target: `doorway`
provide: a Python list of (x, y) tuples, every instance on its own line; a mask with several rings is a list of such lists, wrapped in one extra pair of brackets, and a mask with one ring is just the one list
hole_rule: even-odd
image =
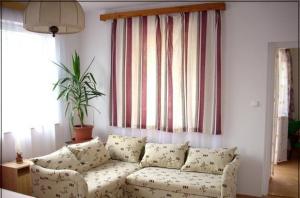
[(269, 195), (274, 196), (295, 198), (298, 197), (298, 192), (299, 188), (298, 183), (298, 162), (300, 147), (300, 118), (299, 114), (300, 110), (299, 105), (299, 86), (300, 82), (299, 75), (299, 62), (298, 58), (299, 50), (298, 48), (275, 48), (274, 77), (274, 96), (273, 119), (272, 146), (271, 165), (271, 175), (269, 183)]

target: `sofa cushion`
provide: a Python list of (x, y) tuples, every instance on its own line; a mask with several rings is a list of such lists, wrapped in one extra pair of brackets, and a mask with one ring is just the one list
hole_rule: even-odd
[(221, 175), (217, 175), (204, 173), (188, 172), (182, 172), (176, 169), (170, 169), (154, 167), (145, 168), (133, 173), (127, 177), (126, 182), (130, 185), (134, 185), (139, 186), (156, 189), (164, 190), (173, 192), (184, 193), (203, 196), (214, 197), (221, 197)]
[(145, 137), (131, 137), (116, 135), (109, 135), (106, 145), (106, 147), (108, 150), (112, 159), (119, 160), (127, 162), (138, 162), (142, 151), (145, 145), (146, 139)]
[(222, 174), (225, 167), (225, 166), (233, 160), (236, 148), (229, 148), (231, 149), (223, 148), (216, 149), (200, 148), (190, 148), (188, 152), (188, 156), (186, 161), (182, 168), (180, 169), (183, 171), (190, 171), (208, 173), (218, 174)]
[(73, 153), (66, 147), (62, 147), (62, 148), (52, 153), (41, 157), (35, 158), (32, 159), (33, 163), (40, 166), (44, 168), (60, 170), (61, 169), (68, 169), (80, 172), (84, 171), (83, 170), (83, 168), (80, 162), (81, 161), (78, 161)]
[(109, 160), (108, 162), (90, 170), (82, 174), (88, 185), (88, 189), (89, 197), (116, 197), (114, 193), (118, 191), (118, 194), (120, 194), (119, 190), (125, 183), (126, 176), (127, 176), (133, 172), (140, 169), (138, 163), (133, 163), (125, 162), (114, 160)]
[(145, 147), (145, 153), (140, 164), (141, 164), (142, 167), (146, 167), (153, 166), (157, 167), (174, 168), (179, 169), (183, 165), (185, 157), (185, 154), (188, 148), (188, 144), (165, 144), (147, 143)]
[(91, 168), (96, 167), (104, 163), (110, 159), (110, 156), (107, 150), (104, 146), (103, 144), (98, 137), (97, 137), (92, 140), (87, 142), (69, 145), (68, 147), (74, 154), (81, 163), (83, 166), (85, 171), (90, 169)]

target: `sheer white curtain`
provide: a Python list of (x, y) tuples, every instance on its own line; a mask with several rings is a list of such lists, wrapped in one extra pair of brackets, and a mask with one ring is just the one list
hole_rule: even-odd
[(56, 93), (52, 91), (53, 83), (58, 79), (58, 69), (51, 61), (56, 61), (55, 46), (55, 39), (50, 36), (29, 32), (23, 29), (23, 16), (20, 12), (7, 9), (3, 9), (2, 26), (2, 100), (2, 122), (3, 160), (10, 160), (15, 156), (15, 151), (22, 152), (25, 157), (31, 157), (45, 154), (55, 150), (55, 125), (59, 120), (59, 106), (56, 100)]
[(181, 133), (171, 133), (159, 130), (149, 129), (143, 129), (123, 128), (110, 126), (108, 132), (110, 134), (115, 134), (128, 136), (139, 137), (147, 137), (147, 142), (160, 143), (171, 144), (169, 143), (179, 144), (183, 143), (188, 142), (190, 146), (194, 147), (217, 148), (224, 146), (224, 144), (223, 139), (221, 135), (213, 135), (202, 133), (189, 132)]
[(290, 53), (288, 49), (278, 49), (276, 57), (275, 68), (276, 81), (275, 82), (275, 99), (274, 124), (273, 145), (274, 149), (273, 156), (273, 163), (276, 164), (287, 160), (288, 136), (288, 124), (289, 114), (290, 100), (291, 78), (291, 58)]

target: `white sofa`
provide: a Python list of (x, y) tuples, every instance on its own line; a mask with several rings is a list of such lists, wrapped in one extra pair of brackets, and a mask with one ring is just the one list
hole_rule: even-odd
[[(33, 159), (34, 165), (31, 165), (33, 190), (33, 195), (42, 198), (54, 197), (75, 198), (100, 198), (104, 197), (117, 198), (121, 198), (125, 197), (130, 198), (191, 198), (214, 197), (220, 198), (223, 197), (236, 197), (236, 179), (239, 163), (239, 157), (235, 155), (233, 160), (227, 164), (221, 174), (215, 174), (196, 172), (188, 172), (173, 168), (166, 168), (147, 166), (142, 168), (140, 161), (136, 162), (127, 162), (109, 159), (89, 169), (80, 167), (78, 171), (66, 169), (63, 166), (71, 167), (73, 170), (76, 163), (74, 157), (71, 156), (72, 160), (70, 162), (70, 153), (65, 154), (67, 147), (64, 147), (64, 152), (60, 151), (40, 158)], [(118, 156), (113, 149), (111, 150), (107, 147), (112, 157), (122, 159), (122, 153)], [(123, 157), (132, 161), (132, 157), (127, 152)], [(79, 162), (83, 167), (90, 163), (85, 163), (79, 160)], [(141, 152), (135, 152), (135, 156), (141, 155)], [(143, 161), (148, 152), (146, 147), (146, 154), (144, 154)], [(80, 150), (90, 154), (87, 150), (83, 149)], [(127, 147), (128, 149), (125, 153), (131, 148)], [(75, 150), (69, 149), (73, 152)]]

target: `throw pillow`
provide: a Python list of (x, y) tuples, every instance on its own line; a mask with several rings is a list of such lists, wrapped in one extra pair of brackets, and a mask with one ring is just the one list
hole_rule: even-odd
[(185, 154), (188, 149), (188, 144), (165, 144), (147, 143), (145, 147), (145, 153), (142, 160), (140, 164), (141, 164), (142, 167), (147, 167), (151, 166), (167, 168), (173, 168), (178, 169), (183, 165), (185, 157)]
[(146, 141), (146, 137), (131, 137), (116, 135), (109, 135), (106, 145), (106, 147), (108, 150), (112, 159), (119, 160), (127, 162), (139, 162), (140, 156), (143, 148), (144, 148)]
[(74, 154), (84, 167), (84, 170), (88, 170), (92, 168), (96, 167), (104, 163), (110, 159), (110, 156), (107, 150), (103, 144), (98, 137), (97, 137), (92, 140), (87, 142), (69, 145), (68, 147)]
[(60, 170), (61, 169), (68, 169), (73, 170), (78, 172), (82, 172), (83, 170), (83, 168), (80, 162), (81, 161), (78, 161), (72, 152), (66, 147), (62, 147), (62, 148), (52, 153), (41, 157), (35, 158), (32, 159), (33, 163), (40, 166), (44, 168)]
[(224, 169), (226, 165), (232, 161), (234, 157), (236, 149), (236, 147), (234, 148), (228, 148), (230, 149), (224, 148), (215, 149), (201, 148), (190, 148), (188, 152), (188, 156), (186, 161), (184, 165), (181, 169), (183, 171), (200, 172), (205, 173), (222, 174)]

